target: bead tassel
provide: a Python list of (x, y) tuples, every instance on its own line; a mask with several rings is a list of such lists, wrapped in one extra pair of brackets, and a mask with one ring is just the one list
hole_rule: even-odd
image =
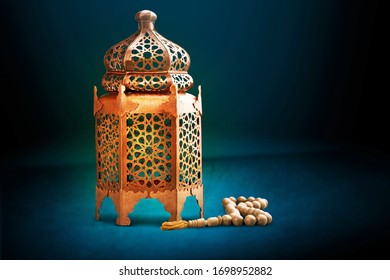
[(189, 222), (182, 220), (181, 221), (165, 222), (162, 225), (160, 229), (163, 230), (170, 230), (179, 229), (188, 228), (189, 224)]

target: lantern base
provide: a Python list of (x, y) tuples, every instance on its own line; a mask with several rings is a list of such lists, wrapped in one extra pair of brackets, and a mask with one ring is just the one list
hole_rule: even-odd
[(147, 191), (143, 192), (123, 191), (125, 190), (114, 191), (103, 189), (97, 186), (96, 189), (96, 203), (95, 216), (96, 220), (100, 220), (100, 214), (99, 210), (105, 197), (109, 197), (113, 200), (116, 211), (119, 217), (115, 220), (117, 225), (126, 226), (130, 225), (131, 221), (128, 216), (134, 209), (135, 205), (139, 202), (141, 198), (156, 198), (163, 204), (166, 211), (171, 214), (169, 221), (175, 221), (182, 220), (181, 215), (180, 215), (184, 207), (184, 204), (188, 196), (195, 196), (200, 210), (200, 217), (204, 218), (203, 191), (203, 184), (197, 187), (181, 189), (167, 190), (163, 192), (149, 192)]

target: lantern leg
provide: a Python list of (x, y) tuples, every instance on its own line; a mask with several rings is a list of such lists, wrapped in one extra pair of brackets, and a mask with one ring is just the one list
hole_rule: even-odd
[(184, 204), (186, 200), (187, 196), (185, 193), (180, 192), (178, 193), (177, 202), (177, 209), (176, 220), (182, 220), (181, 213), (184, 207)]
[(95, 218), (96, 220), (100, 220), (100, 213), (99, 211), (102, 205), (103, 201), (103, 199), (107, 196), (108, 192), (108, 191), (98, 187), (97, 185), (96, 187), (96, 203), (95, 214)]
[(118, 218), (116, 220), (116, 224), (122, 226), (127, 226), (131, 224), (131, 220), (128, 216), (134, 209), (135, 205), (139, 202), (141, 198), (145, 198), (148, 194), (145, 192), (139, 192), (135, 193), (131, 191), (125, 191), (121, 190), (121, 191), (110, 192), (110, 196), (113, 200), (114, 202), (115, 208), (118, 214)]
[(169, 221), (172, 221), (181, 220), (181, 217), (177, 215), (178, 211), (177, 210), (177, 193), (176, 189), (171, 191), (167, 190), (163, 192), (152, 192), (150, 193), (150, 197), (158, 199), (160, 203), (162, 203), (164, 207), (165, 211), (166, 211), (171, 214)]
[(197, 188), (192, 190), (192, 194), (196, 197), (197, 202), (200, 209), (200, 217), (203, 218), (204, 218), (204, 206), (203, 185), (201, 185), (201, 186)]

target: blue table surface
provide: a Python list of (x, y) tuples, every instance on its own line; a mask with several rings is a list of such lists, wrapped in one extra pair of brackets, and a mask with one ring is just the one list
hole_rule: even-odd
[[(130, 216), (132, 223), (131, 227), (120, 227), (115, 224), (116, 215), (111, 199), (106, 198), (101, 209), (101, 221), (94, 220), (95, 200), (95, 169), (93, 164), (25, 167), (21, 166), (8, 166), (3, 177), (1, 203), (1, 259), (8, 259), (378, 259), (389, 258), (390, 217), (388, 207), (390, 196), (390, 171), (388, 158), (363, 152), (343, 151), (273, 154), (260, 156), (204, 159), (204, 181), (205, 218), (224, 214), (221, 199), (228, 196), (258, 196), (268, 198), (269, 204), (267, 210), (273, 215), (273, 223), (265, 227), (223, 227), (169, 231), (160, 231), (160, 225), (170, 216), (156, 199), (142, 199)], [(199, 210), (194, 197), (188, 197), (182, 215), (184, 219), (197, 219)]]

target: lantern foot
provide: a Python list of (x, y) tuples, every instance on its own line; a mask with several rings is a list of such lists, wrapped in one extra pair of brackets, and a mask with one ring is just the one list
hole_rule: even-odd
[(104, 198), (108, 195), (108, 191), (98, 187), (97, 185), (96, 188), (96, 203), (95, 214), (95, 218), (96, 220), (100, 220), (100, 213), (99, 211), (102, 205), (103, 201)]
[(109, 191), (109, 195), (113, 200), (116, 211), (118, 213), (118, 217), (116, 220), (116, 224), (122, 226), (127, 226), (131, 224), (131, 220), (128, 216), (134, 209), (135, 205), (139, 202), (141, 198), (147, 197), (147, 192), (140, 192), (126, 191), (120, 190), (122, 191)]
[(100, 220), (100, 214), (99, 210), (103, 203), (103, 199), (107, 196), (111, 198), (114, 203), (115, 209), (118, 214), (118, 218), (116, 220), (116, 224), (122, 226), (127, 226), (131, 224), (131, 220), (128, 216), (134, 209), (135, 205), (139, 202), (141, 198), (147, 197), (147, 192), (142, 192), (122, 191), (124, 190), (116, 191), (112, 191), (103, 189), (96, 186), (96, 203), (95, 216), (96, 220)]
[(131, 221), (129, 217), (125, 214), (123, 215), (119, 215), (119, 216), (116, 220), (116, 224), (122, 226), (127, 226), (131, 224)]
[(192, 189), (191, 194), (195, 196), (197, 203), (200, 209), (200, 218), (204, 218), (204, 207), (203, 184), (197, 188)]
[(182, 220), (181, 213), (184, 207), (184, 204), (186, 200), (187, 196), (185, 193), (179, 192), (178, 194), (177, 203), (177, 207), (176, 220)]

